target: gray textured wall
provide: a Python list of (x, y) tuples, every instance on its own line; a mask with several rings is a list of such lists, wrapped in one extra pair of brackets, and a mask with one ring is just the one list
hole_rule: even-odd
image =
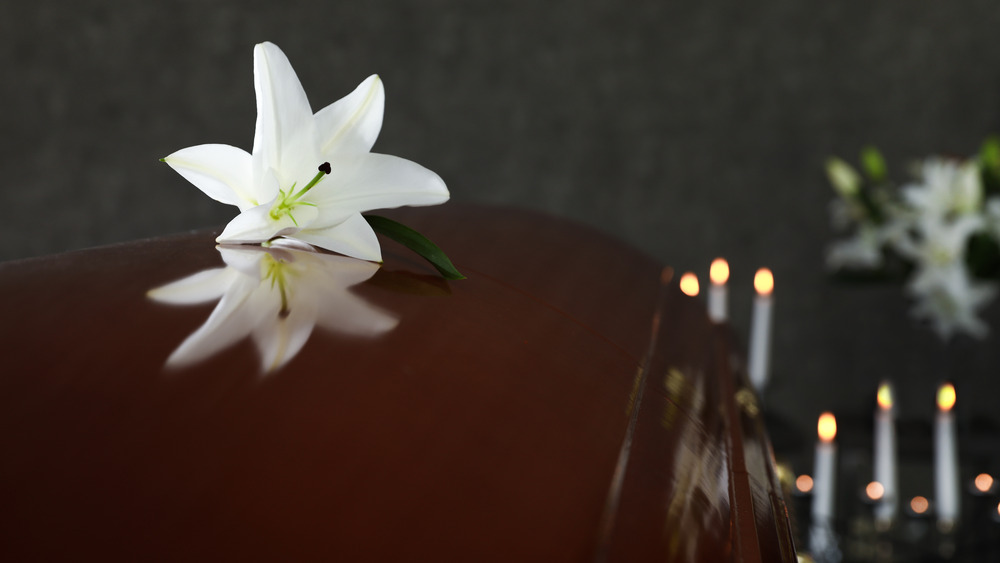
[[(748, 325), (751, 273), (758, 265), (772, 265), (778, 281), (774, 383), (767, 398), (774, 412), (810, 426), (820, 408), (867, 418), (875, 380), (888, 375), (913, 384), (903, 390), (903, 414), (930, 413), (934, 383), (949, 373), (969, 390), (980, 389), (1000, 365), (995, 345), (959, 341), (946, 347), (906, 319), (907, 302), (896, 288), (849, 288), (831, 285), (822, 269), (822, 251), (830, 236), (822, 161), (830, 152), (853, 156), (864, 142), (882, 145), (894, 163), (935, 152), (970, 154), (986, 134), (1000, 131), (1000, 9), (993, 0), (880, 2), (791, 0), (682, 2), (389, 0), (338, 2), (212, 0), (159, 3), (39, 0), (0, 3), (0, 88), (1, 260), (225, 223), (231, 209), (211, 201), (156, 159), (189, 144), (223, 142), (250, 148), (255, 114), (251, 70), (252, 45), (271, 39), (286, 51), (317, 109), (343, 95), (371, 72), (381, 73), (388, 95), (385, 126), (376, 150), (414, 159), (443, 175), (456, 200), (518, 204), (578, 219), (620, 237), (677, 268), (706, 272), (711, 257), (726, 255), (734, 266), (734, 324), (741, 332)], [(964, 420), (991, 412), (994, 393), (959, 396)]]

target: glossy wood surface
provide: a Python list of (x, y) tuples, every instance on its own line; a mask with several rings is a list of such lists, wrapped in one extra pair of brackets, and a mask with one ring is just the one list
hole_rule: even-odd
[(398, 318), (396, 327), (374, 338), (341, 335), (319, 328), (286, 367), (266, 375), (248, 338), (191, 367), (164, 370), (165, 359), (212, 313), (214, 304), (171, 306), (149, 300), (148, 290), (223, 263), (207, 231), (0, 265), (2, 373), (0, 380), (0, 560), (194, 561), (246, 560), (399, 561), (794, 561), (784, 506), (775, 483), (769, 447), (744, 379), (730, 331), (708, 322), (701, 301), (682, 296), (668, 270), (601, 234), (564, 221), (523, 211), (448, 205), (389, 213), (440, 243), (469, 279), (445, 283), (417, 258), (391, 243), (384, 244), (385, 264), (373, 277), (349, 290), (365, 302)]

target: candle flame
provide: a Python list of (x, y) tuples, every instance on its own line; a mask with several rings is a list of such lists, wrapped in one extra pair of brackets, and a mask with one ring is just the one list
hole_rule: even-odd
[(890, 410), (893, 406), (892, 389), (890, 384), (884, 381), (879, 387), (877, 393), (877, 401), (879, 406), (884, 410)]
[(985, 473), (981, 473), (975, 477), (974, 484), (975, 488), (980, 492), (984, 493), (988, 493), (992, 489), (994, 481), (993, 477), (990, 475)]
[(954, 386), (950, 383), (947, 383), (939, 388), (937, 395), (937, 405), (941, 411), (950, 411), (956, 403), (956, 394)]
[(688, 272), (683, 274), (680, 280), (680, 288), (683, 293), (692, 297), (699, 295), (699, 283), (697, 277), (692, 272)]
[(820, 440), (827, 443), (832, 442), (836, 435), (837, 429), (836, 420), (833, 414), (829, 412), (825, 412), (819, 417), (817, 427)]
[(727, 261), (722, 258), (717, 258), (711, 263), (710, 270), (710, 278), (713, 283), (717, 285), (722, 285), (727, 282), (730, 273)]
[(922, 514), (926, 512), (929, 507), (929, 501), (925, 497), (921, 496), (916, 496), (911, 499), (910, 503), (910, 507), (912, 511), (916, 514)]
[(884, 495), (885, 491), (884, 487), (880, 482), (876, 481), (872, 481), (867, 485), (865, 490), (868, 497), (872, 500), (880, 500)]
[(804, 474), (797, 477), (795, 483), (798, 490), (803, 493), (807, 493), (811, 491), (814, 484), (813, 479), (808, 475)]
[(774, 288), (774, 281), (772, 272), (766, 268), (760, 268), (756, 273), (754, 279), (754, 286), (756, 291), (762, 296), (771, 294)]

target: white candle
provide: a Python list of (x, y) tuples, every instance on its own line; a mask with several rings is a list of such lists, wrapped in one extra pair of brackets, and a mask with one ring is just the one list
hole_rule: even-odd
[(727, 321), (728, 315), (727, 309), (728, 291), (726, 284), (729, 276), (729, 267), (727, 262), (721, 258), (717, 258), (711, 263), (710, 270), (710, 277), (711, 283), (708, 293), (708, 312), (710, 320), (717, 323), (722, 323)]
[(836, 445), (834, 441), (836, 433), (836, 420), (833, 414), (827, 412), (820, 416), (818, 422), (818, 431), (819, 441), (817, 441), (813, 475), (814, 477), (812, 513), (812, 526), (831, 526), (834, 516), (835, 504), (836, 472)]
[(896, 441), (895, 428), (895, 416), (891, 384), (883, 382), (877, 392), (878, 407), (875, 412), (874, 459), (874, 480), (882, 485), (883, 494), (876, 504), (874, 511), (876, 524), (886, 528), (896, 516), (898, 507)]
[(768, 380), (770, 337), (772, 321), (773, 297), (774, 280), (771, 271), (765, 268), (761, 268), (756, 273), (754, 280), (754, 286), (757, 293), (754, 300), (752, 324), (751, 330), (748, 374), (751, 382), (758, 392), (762, 392)]
[(956, 399), (955, 388), (950, 384), (944, 384), (939, 389), (937, 399), (938, 409), (935, 426), (935, 498), (939, 526), (951, 527), (957, 522), (959, 514), (959, 484), (957, 446), (953, 409)]

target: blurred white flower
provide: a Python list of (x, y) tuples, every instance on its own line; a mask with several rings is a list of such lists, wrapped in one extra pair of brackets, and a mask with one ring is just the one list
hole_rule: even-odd
[(853, 237), (834, 242), (827, 249), (826, 261), (827, 265), (831, 270), (846, 269), (861, 269), (881, 267), (883, 261), (882, 252), (883, 241), (879, 234), (879, 229), (866, 225), (860, 227)]
[[(868, 220), (857, 222), (856, 232), (852, 237), (836, 241), (827, 248), (826, 262), (830, 270), (846, 269), (873, 269), (882, 267), (885, 247), (894, 248), (905, 242), (911, 230), (911, 218), (905, 210), (889, 203), (881, 207), (886, 216), (885, 220), (881, 225)], [(857, 218), (847, 216), (850, 211), (846, 202), (841, 199), (836, 199), (831, 206), (832, 218), (835, 227), (851, 225)]]
[(918, 271), (937, 268), (948, 268), (955, 264), (964, 266), (965, 256), (969, 238), (985, 226), (983, 217), (979, 215), (965, 215), (953, 220), (947, 220), (937, 215), (929, 214), (918, 218), (906, 231), (906, 236), (896, 241), (894, 248), (905, 257), (913, 261), (917, 267)]
[(275, 44), (263, 43), (254, 48), (254, 81), (258, 111), (252, 154), (230, 145), (209, 144), (181, 149), (163, 160), (212, 199), (239, 207), (240, 214), (229, 223), (217, 241), (225, 243), (259, 243), (281, 236), (294, 238), (333, 251), (366, 260), (381, 261), (380, 247), (375, 234), (361, 212), (410, 205), (435, 205), (449, 200), (449, 192), (439, 175), (406, 159), (369, 152), (381, 129), (385, 96), (381, 81), (374, 74), (344, 98), (313, 114), (305, 93), (287, 58)]
[(917, 181), (903, 188), (903, 199), (922, 217), (943, 217), (958, 216), (977, 213), (982, 209), (983, 190), (978, 163), (974, 160), (961, 161), (932, 156), (917, 165)]
[(963, 264), (959, 262), (953, 262), (946, 266), (923, 271), (912, 279), (907, 286), (908, 291), (917, 301), (911, 312), (915, 317), (929, 320), (942, 339), (948, 339), (954, 332), (965, 332), (977, 338), (984, 338), (989, 332), (988, 325), (977, 316), (977, 311), (989, 303), (994, 297), (997, 290), (994, 284), (974, 282)]
[(929, 319), (942, 338), (949, 338), (953, 332), (965, 332), (981, 339), (988, 333), (988, 326), (976, 316), (977, 311), (992, 299), (996, 291), (994, 285), (973, 281), (965, 263), (966, 251), (969, 238), (984, 227), (983, 217), (976, 215), (965, 215), (953, 220), (946, 220), (936, 215), (921, 217), (908, 244), (897, 246), (902, 254), (914, 262), (916, 269), (906, 288), (917, 301), (913, 311), (914, 316)]
[[(915, 266), (905, 289), (916, 301), (911, 313), (916, 317), (929, 320), (941, 337), (947, 339), (954, 333), (963, 332), (982, 339), (988, 332), (988, 325), (977, 316), (979, 311), (993, 299), (998, 290), (996, 282), (982, 282), (974, 278), (969, 267), (967, 253), (972, 237), (985, 233), (1000, 240), (1000, 198), (993, 197), (985, 201), (981, 162), (976, 159), (961, 160), (933, 157), (920, 161), (915, 168), (915, 181), (903, 187), (896, 199), (882, 185), (865, 188), (847, 164), (827, 168), (830, 181), (841, 196), (831, 206), (831, 220), (836, 227), (853, 226), (855, 231), (851, 238), (835, 242), (828, 248), (827, 263), (831, 268), (874, 269), (882, 267), (884, 251), (894, 252)], [(874, 208), (878, 213), (872, 213), (861, 205)]]
[(277, 371), (302, 349), (316, 326), (340, 334), (371, 338), (391, 330), (399, 323), (396, 317), (372, 305), (349, 291), (350, 287), (368, 280), (380, 268), (377, 264), (336, 255), (319, 253), (307, 245), (286, 239), (280, 239), (270, 246), (218, 246), (226, 267), (206, 270), (149, 291), (148, 296), (155, 301), (179, 305), (204, 303), (219, 300), (206, 322), (180, 344), (167, 360), (167, 366), (176, 368), (192, 365), (206, 359), (248, 336), (252, 338), (259, 353), (263, 372)]

